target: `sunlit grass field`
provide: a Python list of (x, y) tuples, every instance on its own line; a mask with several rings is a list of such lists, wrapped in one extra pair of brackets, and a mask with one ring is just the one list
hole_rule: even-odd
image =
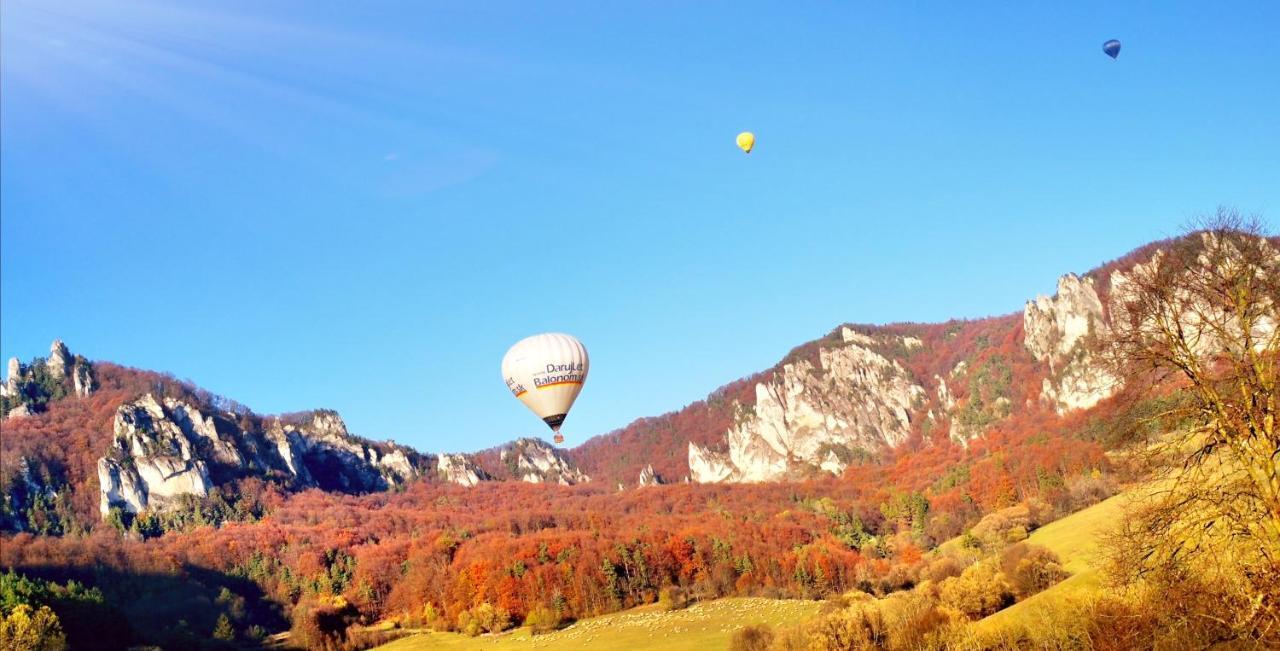
[(974, 632), (989, 633), (1011, 625), (1032, 623), (1036, 612), (1046, 606), (1095, 593), (1101, 588), (1100, 569), (1101, 562), (1100, 547), (1105, 532), (1118, 521), (1142, 489), (1136, 489), (1118, 494), (1099, 503), (1046, 525), (1033, 532), (1026, 542), (1046, 547), (1056, 553), (1063, 561), (1064, 567), (1072, 575), (1064, 581), (973, 624)]
[(422, 649), (479, 650), (583, 649), (600, 650), (655, 649), (684, 651), (728, 649), (729, 639), (735, 631), (748, 624), (767, 623), (775, 626), (791, 624), (812, 617), (818, 610), (819, 602), (796, 600), (776, 600), (757, 598), (728, 598), (693, 605), (687, 609), (668, 612), (650, 606), (579, 621), (554, 633), (533, 636), (524, 628), (504, 634), (471, 638), (457, 633), (424, 633), (401, 639), (377, 648), (381, 651), (409, 651)]

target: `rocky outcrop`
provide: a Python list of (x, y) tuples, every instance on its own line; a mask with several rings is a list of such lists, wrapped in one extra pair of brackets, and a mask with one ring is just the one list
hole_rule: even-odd
[(460, 454), (442, 453), (437, 458), (437, 476), (440, 480), (465, 486), (473, 486), (490, 478), (468, 455)]
[(649, 464), (639, 472), (638, 483), (639, 487), (660, 485), (666, 483), (655, 471), (651, 463)]
[(783, 366), (770, 381), (757, 383), (755, 405), (739, 405), (736, 423), (727, 431), (725, 451), (719, 452), (690, 442), (688, 461), (692, 480), (700, 483), (773, 481), (803, 474), (816, 469), (838, 474), (845, 468), (841, 459), (859, 451), (893, 448), (909, 435), (911, 412), (926, 399), (925, 391), (901, 365), (872, 349), (879, 346), (922, 347), (920, 339), (864, 334), (846, 327), (841, 330), (841, 345), (820, 348), (816, 365), (806, 358)]
[(689, 442), (688, 453), (688, 463), (690, 471), (689, 480), (700, 483), (717, 483), (728, 480), (734, 476), (736, 469), (726, 453), (702, 447), (693, 442)]
[(956, 402), (954, 397), (950, 391), (945, 379), (938, 375), (935, 375), (934, 378), (937, 384), (937, 391), (938, 405), (944, 412), (948, 412), (955, 408)]
[(69, 373), (72, 362), (71, 354), (65, 344), (59, 339), (55, 339), (52, 343), (49, 356), (46, 362), (49, 373), (56, 377), (66, 377)]
[(581, 471), (558, 449), (539, 439), (522, 438), (510, 444), (501, 451), (500, 458), (515, 479), (533, 483), (557, 483), (563, 485), (571, 485), (589, 481), (590, 477)]
[(21, 404), (9, 410), (5, 416), (6, 419), (15, 419), (29, 417), (34, 413), (28, 404)]
[(150, 394), (137, 401), (119, 407), (114, 422), (114, 436), (111, 453), (97, 462), (101, 490), (100, 510), (104, 517), (114, 505), (130, 511), (141, 512), (152, 506), (162, 507), (171, 499), (181, 495), (205, 496), (213, 486), (205, 461), (197, 456), (196, 443), (165, 407)]
[(8, 360), (6, 378), (0, 385), (0, 397), (4, 397), (7, 411), (5, 417), (21, 417), (36, 413), (49, 401), (56, 400), (70, 394), (81, 397), (88, 396), (96, 387), (92, 365), (81, 356), (73, 356), (61, 340), (53, 340), (49, 356), (46, 360), (37, 358), (31, 366), (23, 365), (17, 357)]
[(4, 381), (0, 386), (0, 396), (7, 397), (13, 395), (17, 395), (20, 383), (24, 374), (23, 367), (20, 361), (16, 356), (8, 360), (6, 377)]
[(1057, 293), (1054, 297), (1040, 296), (1026, 304), (1024, 311), (1024, 345), (1034, 358), (1049, 365), (1050, 376), (1043, 381), (1041, 397), (1053, 404), (1060, 413), (1091, 407), (1118, 391), (1118, 381), (1100, 362), (1092, 350), (1095, 340), (1106, 328), (1102, 303), (1091, 278), (1082, 279), (1074, 274), (1066, 274), (1059, 279)]
[(837, 475), (841, 474), (847, 466), (834, 451), (828, 451), (827, 455), (820, 461), (819, 468), (822, 470)]
[(78, 397), (86, 397), (92, 393), (97, 387), (96, 381), (93, 375), (92, 370), (88, 362), (77, 359), (71, 373), (72, 377), (75, 395)]
[(112, 450), (98, 462), (100, 509), (104, 516), (115, 506), (133, 512), (167, 508), (178, 495), (204, 496), (222, 479), (255, 474), (285, 478), (297, 487), (314, 487), (355, 493), (382, 490), (417, 477), (428, 461), (411, 449), (389, 443), (374, 443), (351, 435), (336, 412), (318, 411), (291, 417), (267, 419), (259, 429), (244, 430), (232, 419), (176, 398), (158, 399), (151, 393), (121, 406), (116, 413)]
[(392, 444), (375, 444), (351, 435), (337, 412), (319, 410), (303, 416), (286, 419), (274, 418), (267, 425), (265, 435), (278, 456), (278, 463), (289, 472), (300, 485), (356, 493), (384, 490), (393, 485), (399, 485), (417, 476), (426, 460), (412, 449)]

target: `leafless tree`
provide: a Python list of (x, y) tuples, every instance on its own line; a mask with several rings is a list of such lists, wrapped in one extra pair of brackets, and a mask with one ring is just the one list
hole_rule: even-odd
[(1146, 261), (1112, 276), (1108, 349), (1115, 373), (1131, 388), (1147, 389), (1162, 397), (1160, 421), (1179, 425), (1148, 442), (1146, 450), (1157, 461), (1159, 493), (1138, 509), (1125, 525), (1128, 570), (1140, 576), (1148, 572), (1167, 577), (1208, 567), (1243, 577), (1248, 590), (1245, 611), (1228, 617), (1231, 628), (1244, 629), (1251, 638), (1280, 633), (1280, 443), (1277, 427), (1277, 363), (1280, 358), (1280, 248), (1257, 218), (1247, 218), (1230, 209), (1220, 209)]

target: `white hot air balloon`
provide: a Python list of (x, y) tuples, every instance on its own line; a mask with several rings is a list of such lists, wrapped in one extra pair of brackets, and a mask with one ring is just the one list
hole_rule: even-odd
[(586, 349), (579, 340), (572, 336), (560, 333), (545, 333), (528, 337), (518, 342), (508, 350), (502, 361), (502, 373), (508, 389), (553, 430), (556, 443), (562, 443), (564, 438), (560, 433), (560, 428), (582, 388), (589, 370), (589, 359)]

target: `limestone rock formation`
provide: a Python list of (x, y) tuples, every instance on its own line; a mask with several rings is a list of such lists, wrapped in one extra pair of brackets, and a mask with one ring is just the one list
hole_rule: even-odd
[(22, 379), (24, 371), (23, 367), (20, 361), (16, 356), (8, 360), (6, 377), (4, 381), (0, 386), (0, 396), (6, 396), (17, 395), (20, 383)]
[(845, 327), (841, 332), (842, 345), (819, 348), (817, 365), (805, 358), (785, 365), (770, 381), (757, 383), (755, 405), (740, 406), (736, 422), (726, 433), (726, 451), (720, 452), (690, 443), (688, 461), (692, 479), (697, 482), (752, 482), (780, 480), (815, 469), (836, 473), (844, 471), (845, 459), (860, 450), (867, 451), (894, 447), (904, 441), (910, 430), (910, 413), (925, 400), (926, 392), (900, 364), (873, 350), (876, 345), (892, 345), (910, 348), (923, 346), (919, 339), (864, 334)]
[(213, 487), (205, 461), (197, 456), (197, 448), (192, 438), (153, 395), (148, 394), (136, 402), (122, 405), (117, 412), (114, 423), (114, 436), (111, 453), (97, 462), (101, 490), (100, 511), (105, 517), (112, 506), (121, 506), (131, 512), (141, 512), (152, 506), (163, 507), (167, 501), (180, 495), (204, 496)]
[(54, 376), (59, 378), (67, 376), (71, 367), (72, 359), (69, 351), (65, 344), (59, 339), (55, 339), (52, 343), (49, 356), (46, 362), (49, 373)]
[(9, 411), (4, 417), (8, 419), (16, 419), (30, 416), (34, 413), (28, 404), (21, 404)]
[(689, 479), (699, 483), (716, 483), (728, 480), (733, 476), (736, 470), (727, 454), (704, 448), (693, 442), (689, 442), (688, 453), (688, 464), (690, 471)]
[(5, 417), (23, 417), (42, 411), (47, 401), (59, 399), (67, 395), (88, 396), (96, 387), (96, 382), (91, 364), (81, 356), (72, 356), (66, 345), (60, 340), (53, 340), (49, 357), (43, 360), (37, 359), (31, 366), (23, 365), (17, 357), (8, 360), (6, 378), (0, 385), (0, 397), (5, 398)]
[(335, 412), (320, 409), (302, 418), (272, 418), (267, 425), (266, 436), (277, 453), (279, 461), (301, 485), (348, 492), (366, 492), (384, 490), (390, 486), (401, 484), (419, 475), (419, 454), (408, 448), (392, 444), (374, 444), (350, 435), (341, 417)]
[(590, 477), (582, 472), (559, 450), (539, 439), (529, 438), (521, 438), (510, 444), (501, 451), (500, 458), (515, 479), (533, 483), (558, 483), (564, 485), (571, 485), (590, 481)]
[(1054, 404), (1060, 413), (1091, 407), (1118, 391), (1118, 381), (1097, 359), (1091, 349), (1096, 336), (1102, 334), (1106, 327), (1102, 303), (1090, 277), (1082, 279), (1074, 274), (1066, 274), (1059, 279), (1055, 297), (1040, 296), (1026, 304), (1024, 311), (1024, 345), (1036, 359), (1049, 365), (1050, 377), (1043, 381), (1042, 397)]
[(489, 479), (488, 475), (470, 458), (466, 455), (462, 454), (441, 453), (437, 458), (437, 476), (443, 481), (466, 486), (472, 486)]
[(651, 463), (649, 464), (639, 472), (638, 485), (639, 487), (659, 485), (666, 483), (655, 471)]
[(157, 399), (152, 393), (119, 407), (114, 424), (114, 439), (111, 451), (98, 462), (100, 509), (104, 517), (114, 505), (132, 512), (166, 508), (177, 495), (204, 496), (222, 479), (251, 474), (287, 478), (293, 485), (359, 493), (380, 490), (415, 479), (428, 461), (413, 450), (393, 443), (374, 443), (351, 435), (336, 412), (318, 411), (291, 417), (266, 419), (262, 428), (244, 430), (231, 418), (174, 398)]

